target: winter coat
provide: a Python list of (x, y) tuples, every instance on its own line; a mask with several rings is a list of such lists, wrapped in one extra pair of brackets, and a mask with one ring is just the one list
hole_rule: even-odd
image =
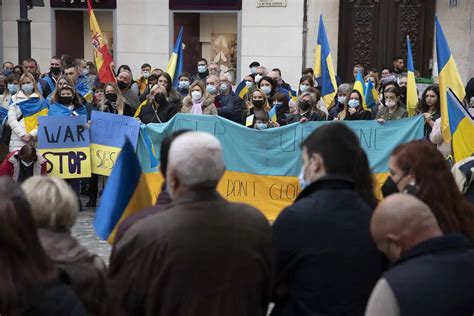
[(245, 102), (239, 97), (232, 92), (227, 95), (220, 95), (219, 102), (220, 100), (221, 107), (217, 109), (218, 115), (228, 119), (237, 123), (241, 123), (242, 115), (245, 106)]
[[(214, 99), (215, 98), (210, 95), (204, 96), (204, 101), (202, 105), (202, 111), (204, 115), (218, 115), (218, 114), (217, 110), (214, 104)], [(190, 96), (188, 96), (183, 99), (183, 104), (181, 109), (181, 113), (191, 113), (193, 105), (192, 100)]]
[[(18, 150), (8, 154), (6, 158), (3, 161), (0, 166), (0, 176), (7, 176), (11, 178), (15, 181), (18, 181), (20, 173), (20, 166), (21, 162), (18, 156)], [(38, 153), (37, 156), (37, 160), (33, 164), (33, 175), (47, 175), (46, 168), (46, 159), (42, 155)]]

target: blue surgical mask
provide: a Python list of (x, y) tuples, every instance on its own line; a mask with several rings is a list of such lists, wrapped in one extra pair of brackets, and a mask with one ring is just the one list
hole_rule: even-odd
[(17, 84), (13, 84), (9, 83), (7, 86), (8, 89), (10, 94), (12, 95), (16, 94), (18, 90), (18, 86)]
[(258, 67), (252, 67), (250, 68), (251, 74), (256, 74), (257, 68)]
[(228, 84), (226, 83), (222, 83), (220, 86), (220, 92), (223, 93), (227, 92), (228, 88)]
[(301, 84), (300, 87), (300, 91), (302, 92), (306, 92), (309, 88), (309, 86), (304, 84)]
[(150, 76), (151, 75), (150, 72), (146, 71), (145, 70), (142, 74), (144, 79), (148, 79)]
[(208, 85), (207, 84), (206, 89), (210, 94), (215, 94), (217, 90), (218, 89), (214, 86), (212, 85)]
[(22, 84), (21, 87), (22, 91), (27, 95), (30, 95), (33, 91), (34, 89), (33, 84), (29, 83), (27, 84)]
[(266, 123), (256, 123), (256, 129), (261, 130), (267, 129), (268, 127)]
[(283, 103), (281, 102), (276, 102), (274, 103), (273, 104), (273, 105), (277, 111), (283, 106)]
[(3, 72), (5, 76), (8, 76), (12, 74), (12, 70), (10, 69), (5, 69)]
[(181, 81), (179, 81), (179, 88), (182, 89), (188, 89), (190, 84), (189, 85), (189, 81), (185, 80)]
[(87, 68), (83, 68), (85, 69), (82, 69), (81, 73), (83, 76), (87, 76), (89, 74), (89, 70)]
[(306, 180), (305, 181), (304, 174), (304, 165), (302, 165), (301, 170), (299, 176), (298, 175), (299, 184), (302, 190), (303, 190), (311, 184), (311, 183)]
[(203, 65), (199, 65), (198, 68), (198, 72), (201, 73), (205, 73), (207, 69), (207, 66)]
[(344, 104), (346, 100), (346, 96), (338, 96), (338, 99), (337, 99), (340, 104)]
[(267, 96), (271, 93), (272, 89), (270, 86), (264, 86), (262, 87), (261, 88), (261, 89)]
[(353, 99), (351, 99), (350, 101), (349, 99), (348, 106), (352, 108), (356, 108), (358, 107), (360, 103), (359, 100)]

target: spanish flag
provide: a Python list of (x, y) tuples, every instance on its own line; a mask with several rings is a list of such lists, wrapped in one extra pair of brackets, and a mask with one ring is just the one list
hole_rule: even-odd
[(322, 14), (320, 16), (318, 35), (316, 48), (316, 52), (314, 69), (316, 78), (321, 78), (321, 94), (324, 101), (328, 108), (332, 106), (335, 103), (333, 102), (337, 92), (337, 87), (333, 65), (332, 60), (329, 43), (325, 29)]
[(461, 101), (457, 98), (452, 89), (449, 88), (447, 95), (447, 103), (449, 122), (450, 132), (452, 139), (452, 144), (455, 162), (458, 162), (473, 155), (474, 153), (474, 122), (472, 117), (463, 106)]
[(355, 82), (354, 83), (353, 89), (358, 91), (361, 95), (363, 99), (362, 102), (364, 110), (367, 110), (367, 106), (365, 100), (365, 84), (361, 73), (359, 68), (357, 73)]
[(108, 180), (99, 205), (94, 222), (94, 227), (98, 236), (103, 239), (107, 239), (109, 243), (113, 244), (118, 226), (125, 218), (143, 209), (151, 207), (154, 203), (154, 197), (148, 186), (136, 154), (131, 143), (127, 140), (120, 154)]
[(449, 87), (459, 100), (463, 100), (465, 96), (465, 90), (460, 75), (458, 71), (439, 21), (436, 16), (436, 44), (437, 60), (439, 72), (439, 86), (440, 96), (441, 118), (441, 127), (443, 138), (446, 143), (450, 143), (451, 139), (451, 135), (449, 123), (448, 108), (447, 95)]
[(169, 60), (166, 73), (167, 72), (172, 79), (173, 85), (175, 88), (178, 87), (179, 81), (179, 76), (182, 71), (183, 67), (183, 45), (182, 41), (183, 37), (183, 27), (181, 27), (173, 52)]
[(92, 42), (94, 54), (94, 58), (97, 69), (100, 82), (104, 83), (115, 82), (115, 77), (110, 64), (114, 61), (110, 53), (107, 41), (103, 36), (97, 21), (91, 5), (91, 0), (87, 0), (91, 33), (92, 35)]
[(406, 103), (408, 115), (411, 116), (415, 115), (416, 110), (418, 103), (418, 96), (415, 78), (414, 71), (414, 67), (411, 43), (408, 35), (406, 40), (407, 50), (407, 72), (408, 70), (407, 79), (407, 105)]

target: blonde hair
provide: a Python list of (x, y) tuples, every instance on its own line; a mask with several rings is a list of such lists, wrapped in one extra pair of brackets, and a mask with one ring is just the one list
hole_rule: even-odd
[(247, 105), (247, 108), (250, 109), (254, 108), (253, 101), (253, 94), (256, 92), (258, 92), (263, 96), (264, 102), (263, 110), (266, 112), (269, 112), (271, 108), (271, 107), (269, 104), (268, 99), (264, 92), (259, 88), (255, 87), (251, 92), (251, 96), (250, 94), (251, 99)]
[(67, 82), (67, 86), (74, 87), (74, 86), (71, 80), (67, 77), (63, 75), (58, 78), (58, 79), (54, 90), (52, 94), (52, 97), (50, 101), (51, 104), (57, 102), (61, 88), (59, 83), (61, 80), (65, 80)]
[(26, 197), (31, 207), (33, 217), (34, 217), (37, 227), (60, 231), (67, 231), (72, 227), (76, 220), (77, 214), (79, 211), (79, 203), (78, 198), (69, 185), (62, 179), (50, 176), (34, 176), (27, 179), (22, 185)]
[(32, 92), (35, 93), (41, 97), (41, 93), (39, 92), (37, 83), (33, 75), (28, 72), (26, 72), (20, 77), (19, 82), (19, 88), (17, 94), (21, 91), (21, 86), (25, 79), (29, 79), (32, 82), (34, 91)]
[(108, 83), (104, 85), (104, 101), (100, 105), (100, 111), (104, 112), (107, 108), (107, 106), (105, 102), (105, 100), (106, 90), (108, 86), (112, 87), (117, 96), (116, 106), (118, 115), (123, 115), (124, 106), (124, 102), (125, 102), (121, 92), (117, 84), (115, 83)]

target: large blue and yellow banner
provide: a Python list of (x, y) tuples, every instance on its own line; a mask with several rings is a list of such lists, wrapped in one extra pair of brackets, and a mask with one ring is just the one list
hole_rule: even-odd
[(66, 179), (73, 178), (83, 178), (91, 176), (90, 151), (90, 133), (86, 126), (87, 122), (87, 118), (84, 114), (80, 116), (61, 117), (53, 116), (40, 116), (38, 119), (39, 123), (38, 136), (38, 145), (40, 152), (47, 161), (47, 172), (58, 177)]
[[(258, 208), (272, 221), (282, 209), (293, 202), (300, 191), (297, 178), (301, 167), (300, 144), (314, 129), (331, 122), (307, 122), (303, 124), (298, 123), (262, 131), (248, 128), (217, 116), (204, 116), (184, 114), (178, 114), (171, 121), (161, 124), (148, 124), (140, 133), (137, 149), (138, 156), (150, 187), (156, 197), (159, 193), (163, 179), (158, 171), (158, 167), (152, 167), (149, 147), (145, 142), (150, 139), (154, 148), (159, 148), (163, 138), (175, 131), (183, 129), (208, 132), (218, 138), (221, 143), (227, 171), (219, 184), (218, 189), (222, 196), (231, 201), (247, 203)], [(350, 121), (346, 123), (359, 137), (362, 147), (366, 150), (372, 170), (379, 184), (384, 182), (388, 174), (388, 159), (394, 148), (400, 144), (423, 137), (424, 120), (421, 116), (411, 118), (381, 123), (374, 121)], [(160, 154), (158, 149), (156, 155)]]
[(109, 176), (113, 167), (115, 164), (119, 153), (128, 138), (133, 148), (136, 148), (141, 123), (132, 117), (96, 111), (92, 111), (91, 120), (91, 145), (92, 167), (92, 173), (102, 175)]

